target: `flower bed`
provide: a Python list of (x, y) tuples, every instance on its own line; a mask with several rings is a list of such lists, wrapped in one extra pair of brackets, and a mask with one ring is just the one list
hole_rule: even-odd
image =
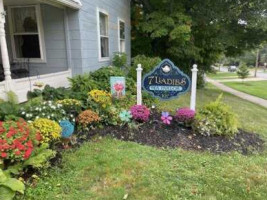
[[(3, 102), (0, 108), (5, 111), (5, 115), (0, 115), (0, 173), (4, 172), (9, 178), (30, 177), (32, 171), (36, 172), (44, 168), (49, 167), (51, 163), (57, 163), (60, 158), (60, 152), (67, 148), (75, 147), (97, 135), (103, 136), (110, 135), (118, 139), (159, 147), (183, 148), (187, 150), (208, 151), (216, 153), (235, 151), (246, 154), (263, 149), (263, 142), (256, 134), (248, 133), (238, 129), (238, 119), (231, 109), (221, 101), (222, 96), (196, 112), (187, 108), (175, 108), (171, 111), (157, 110), (152, 106), (154, 99), (150, 97), (144, 98), (144, 105), (135, 105), (135, 95), (132, 87), (127, 95), (119, 99), (113, 99), (109, 91), (94, 88), (96, 83), (89, 78), (100, 76), (106, 89), (108, 81), (103, 79), (110, 76), (102, 76), (106, 70), (101, 68), (101, 73), (97, 72), (92, 76), (82, 79), (85, 90), (78, 92), (79, 81), (75, 79), (72, 80), (73, 87), (69, 90), (52, 88), (48, 86), (45, 87), (47, 91), (41, 93), (43, 98), (32, 99), (26, 105), (17, 105), (15, 101)], [(11, 197), (17, 192), (23, 193), (23, 187), (17, 190), (3, 186), (0, 179), (0, 189), (10, 193)], [(108, 68), (108, 72), (113, 74), (119, 70)], [(18, 180), (17, 184), (24, 186), (23, 181)]]

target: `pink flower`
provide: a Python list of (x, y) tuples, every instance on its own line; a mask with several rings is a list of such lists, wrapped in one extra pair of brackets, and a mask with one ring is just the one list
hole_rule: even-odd
[(145, 122), (149, 120), (150, 112), (150, 111), (146, 106), (142, 105), (134, 105), (136, 106), (132, 106), (130, 110), (133, 117), (133, 119), (135, 119), (137, 121), (141, 122)]
[(113, 86), (116, 91), (122, 91), (124, 88), (124, 84), (122, 83), (118, 83), (118, 82), (113, 85), (115, 86)]
[(177, 120), (184, 123), (189, 123), (193, 121), (195, 117), (195, 111), (190, 109), (191, 108), (179, 108), (181, 109), (177, 110), (176, 115)]
[(162, 112), (161, 120), (162, 120), (164, 124), (170, 125), (173, 118), (171, 118), (173, 117), (169, 115), (169, 112)]

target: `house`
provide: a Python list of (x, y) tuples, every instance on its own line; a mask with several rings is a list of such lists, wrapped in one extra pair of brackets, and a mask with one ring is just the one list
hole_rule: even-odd
[(115, 52), (125, 52), (128, 56), (130, 61), (131, 50), (130, 43), (131, 38), (130, 31), (130, 0), (0, 0), (0, 43), (1, 47), (0, 72), (0, 98), (5, 98), (6, 92), (12, 90), (17, 94), (21, 102), (26, 101), (26, 95), (28, 91), (35, 88), (36, 82), (40, 82), (56, 87), (68, 87), (68, 82), (67, 78), (77, 74), (81, 74), (90, 71), (95, 70), (103, 66), (107, 66), (111, 64), (112, 57)]

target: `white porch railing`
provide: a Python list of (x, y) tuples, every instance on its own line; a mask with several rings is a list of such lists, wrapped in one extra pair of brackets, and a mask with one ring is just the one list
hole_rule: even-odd
[[(39, 76), (40, 77), (35, 76), (27, 78), (17, 79), (13, 79), (12, 82), (13, 90), (17, 95), (19, 99), (19, 102), (23, 102), (27, 101), (27, 95), (28, 91), (32, 91), (35, 89), (39, 89), (33, 85), (36, 82), (41, 82), (45, 84), (45, 85), (49, 85), (53, 87), (69, 87), (69, 84), (68, 77), (71, 77), (71, 70), (67, 70), (69, 71), (66, 71), (55, 73), (48, 74)], [(5, 81), (1, 82), (0, 83), (0, 98), (5, 99), (6, 99), (6, 92)]]

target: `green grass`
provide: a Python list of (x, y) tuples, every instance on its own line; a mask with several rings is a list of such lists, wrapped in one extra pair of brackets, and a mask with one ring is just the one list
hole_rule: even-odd
[(49, 171), (49, 174), (40, 180), (36, 188), (31, 188), (27, 190), (25, 199), (52, 200), (56, 199), (65, 200), (120, 200), (128, 193), (128, 200), (159, 200), (194, 199), (199, 200), (216, 199), (247, 200), (245, 199), (261, 200), (265, 198), (267, 194), (266, 156), (261, 155), (246, 157), (236, 153), (224, 155), (214, 155), (207, 153), (202, 153), (188, 152), (181, 150), (162, 150), (133, 143), (117, 141), (112, 139), (105, 138), (83, 145), (79, 150), (72, 152), (70, 151), (65, 153), (63, 159), (64, 168), (55, 168)]
[(208, 74), (208, 77), (216, 80), (225, 79), (233, 79), (238, 78), (237, 74), (234, 72), (219, 72), (215, 73), (212, 73)]
[(265, 99), (267, 99), (267, 81), (252, 81), (250, 82), (243, 82), (245, 83), (239, 82), (225, 82), (224, 84), (232, 88), (243, 92), (251, 95), (259, 97)]
[[(217, 155), (209, 153), (200, 153), (178, 149), (159, 149), (128, 142), (124, 142), (108, 138), (97, 138), (93, 141), (83, 145), (79, 150), (71, 150), (64, 152), (62, 167), (56, 167), (51, 169), (44, 173), (38, 182), (27, 188), (25, 197), (18, 199), (32, 200), (30, 199), (43, 200), (58, 200), (120, 200), (128, 193), (128, 200), (185, 200), (189, 199), (202, 200), (261, 200), (266, 198), (267, 194), (267, 152), (248, 156), (244, 156), (236, 153)], [(224, 94), (224, 101), (233, 107), (233, 110), (240, 116), (240, 127), (257, 132), (267, 141), (267, 110), (261, 107), (240, 99), (230, 94)], [(205, 104), (216, 99), (221, 91), (210, 85), (205, 89), (199, 90), (197, 97), (197, 104), (198, 109)], [(163, 102), (159, 105), (162, 109), (174, 112), (174, 109), (185, 106), (189, 106), (189, 95), (186, 95), (176, 100), (168, 102)]]

